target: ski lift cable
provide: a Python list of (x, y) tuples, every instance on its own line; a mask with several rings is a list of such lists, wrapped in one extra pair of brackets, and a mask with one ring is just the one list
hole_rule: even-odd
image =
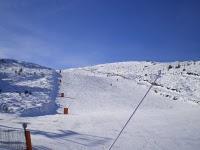
[(149, 88), (141, 100), (137, 106), (134, 110), (133, 112), (127, 121), (124, 125), (123, 127), (113, 142), (109, 148), (109, 150), (111, 150), (114, 145), (122, 133), (123, 131), (126, 127), (129, 122), (140, 106), (144, 100), (145, 98), (148, 94), (151, 89), (154, 85), (158, 78), (160, 78), (161, 72), (161, 70), (158, 71), (158, 75), (156, 75), (156, 77), (154, 81)]

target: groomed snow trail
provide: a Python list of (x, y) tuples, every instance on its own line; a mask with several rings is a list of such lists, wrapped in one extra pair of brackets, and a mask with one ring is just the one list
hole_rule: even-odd
[[(130, 80), (117, 77), (111, 77), (82, 69), (73, 69), (71, 70), (67, 70), (62, 73), (62, 83), (60, 91), (65, 93), (66, 98), (60, 98), (60, 104), (64, 107), (70, 105), (70, 115), (79, 117), (84, 119), (77, 122), (84, 122), (79, 124), (78, 131), (99, 136), (106, 138), (105, 143), (86, 147), (86, 149), (108, 149), (108, 148), (120, 130), (122, 126), (129, 116), (132, 111), (137, 105), (149, 87), (144, 85), (139, 85), (135, 82)], [(191, 103), (180, 101), (173, 101), (158, 95), (151, 91), (144, 103), (138, 111), (135, 117), (131, 121), (124, 133), (113, 149), (151, 149), (198, 149), (200, 145), (199, 141), (200, 133), (198, 130), (200, 123), (200, 119), (195, 116), (200, 112), (199, 106), (195, 103)], [(62, 108), (59, 112), (62, 113)]]

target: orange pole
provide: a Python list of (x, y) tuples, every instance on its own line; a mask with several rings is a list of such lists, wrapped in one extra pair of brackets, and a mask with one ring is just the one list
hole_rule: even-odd
[(32, 150), (31, 136), (30, 131), (26, 130), (25, 129), (25, 134), (26, 146), (26, 150)]
[(64, 97), (64, 93), (61, 93), (61, 97)]
[(64, 108), (64, 114), (68, 114), (69, 112), (68, 108)]

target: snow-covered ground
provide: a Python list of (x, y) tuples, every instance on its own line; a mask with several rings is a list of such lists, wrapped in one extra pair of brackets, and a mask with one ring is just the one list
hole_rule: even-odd
[(0, 59), (0, 112), (16, 113), (23, 116), (34, 116), (55, 113), (57, 108), (56, 105), (55, 100), (57, 96), (58, 90), (58, 78), (59, 74), (55, 71), (51, 69), (34, 64), (7, 59)]
[[(112, 150), (130, 150), (135, 149), (140, 150), (158, 150), (162, 149), (167, 150), (198, 150), (200, 146), (200, 107), (199, 103), (200, 99), (200, 62), (182, 62), (166, 63), (144, 62), (124, 62), (120, 63), (107, 64), (89, 67), (72, 69), (67, 69), (62, 71), (61, 83), (59, 87), (53, 84), (55, 89), (59, 89), (60, 93), (65, 92), (65, 98), (57, 97), (55, 101), (58, 106), (57, 114), (29, 117), (23, 117), (17, 114), (0, 113), (0, 127), (5, 128), (21, 128), (21, 122), (29, 122), (28, 126), (31, 130), (32, 136), (32, 142), (35, 149), (51, 150), (107, 150), (135, 108), (150, 86), (159, 70), (162, 70), (161, 78), (158, 79), (155, 85), (147, 96), (144, 102), (138, 110), (114, 146)], [(69, 115), (63, 115), (63, 107), (69, 107)], [(49, 101), (54, 100), (49, 97)]]

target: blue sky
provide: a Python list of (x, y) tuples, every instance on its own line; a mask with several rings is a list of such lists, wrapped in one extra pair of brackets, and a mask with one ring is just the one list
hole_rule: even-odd
[(142, 60), (165, 61), (200, 60), (200, 1), (188, 0), (96, 0), (6, 0), (0, 0), (0, 57), (11, 58), (28, 61), (55, 68), (63, 68), (84, 66), (105, 63), (121, 61)]

